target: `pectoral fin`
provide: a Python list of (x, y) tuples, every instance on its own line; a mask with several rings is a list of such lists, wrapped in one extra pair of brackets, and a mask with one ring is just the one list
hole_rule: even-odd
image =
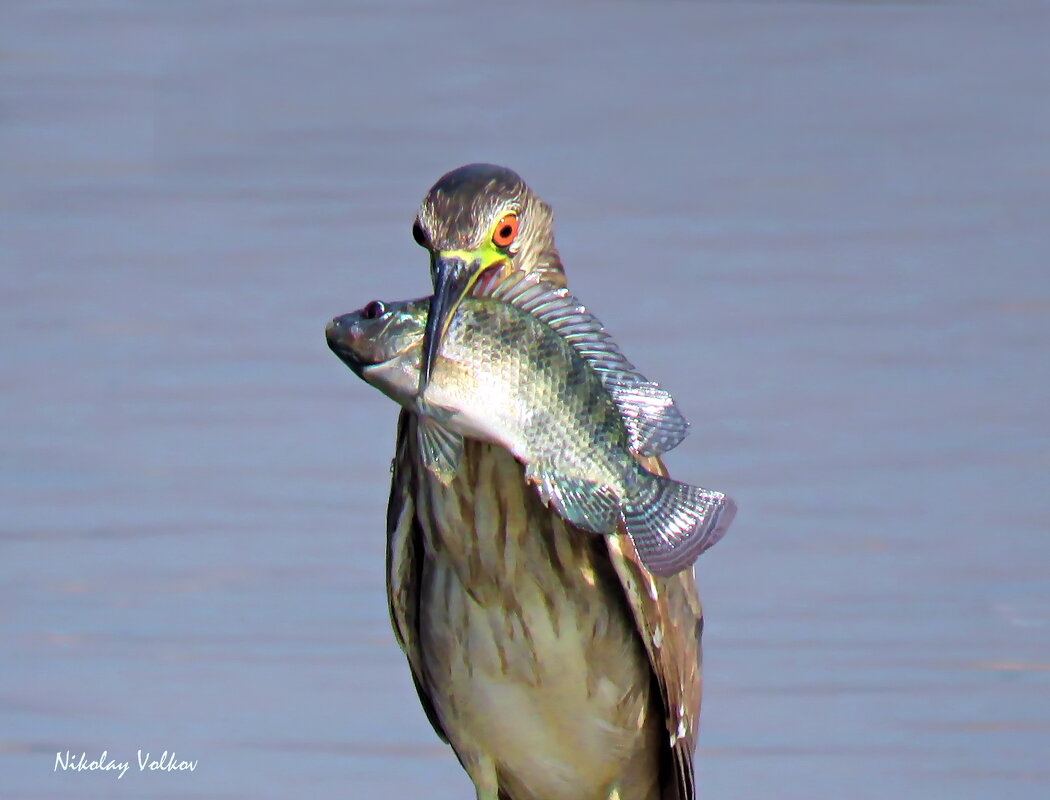
[(448, 486), (456, 475), (462, 455), (464, 443), (461, 435), (447, 429), (428, 417), (420, 416), (417, 428), (420, 453), (423, 464), (443, 485)]

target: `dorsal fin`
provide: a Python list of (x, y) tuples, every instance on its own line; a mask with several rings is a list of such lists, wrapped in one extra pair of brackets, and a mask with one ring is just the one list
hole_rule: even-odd
[(600, 321), (586, 310), (585, 306), (565, 289), (543, 281), (530, 274), (515, 271), (504, 278), (495, 273), (479, 280), (473, 293), (475, 297), (491, 297), (523, 310), (549, 326), (566, 340), (596, 373), (618, 409), (628, 431), (631, 450), (639, 455), (654, 456), (676, 447), (687, 435), (688, 423), (678, 410), (670, 394), (640, 374), (621, 352)]

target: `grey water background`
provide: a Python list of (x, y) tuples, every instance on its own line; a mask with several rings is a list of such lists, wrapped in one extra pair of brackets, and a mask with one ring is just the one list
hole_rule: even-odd
[[(324, 348), (323, 323), (370, 300), (427, 294), (427, 262), (409, 235), (415, 206), (443, 171), (476, 159), (514, 166), (553, 207), (569, 280), (639, 365), (675, 393), (694, 434), (667, 459), (676, 476), (733, 493), (742, 509), (732, 533), (697, 564), (707, 618), (704, 713), (697, 763), (702, 798), (1043, 798), (1050, 792), (1050, 264), (1050, 9), (1046, 3), (652, 2), (522, 4), (70, 0), (3, 3), (0, 24), (0, 796), (7, 798), (462, 798), (474, 795), (453, 756), (430, 732), (389, 629), (383, 589), (383, 521), (396, 408), (345, 370)], [(132, 760), (129, 774), (54, 772), (58, 750)], [(138, 773), (137, 749), (199, 761), (194, 773)]]

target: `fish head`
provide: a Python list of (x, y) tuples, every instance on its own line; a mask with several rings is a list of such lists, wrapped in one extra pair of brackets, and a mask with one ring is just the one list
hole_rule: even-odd
[(326, 327), (326, 340), (333, 353), (361, 378), (406, 407), (410, 407), (415, 399), (419, 383), (419, 366), (427, 317), (429, 299), (388, 303), (373, 301), (357, 311), (334, 318)]

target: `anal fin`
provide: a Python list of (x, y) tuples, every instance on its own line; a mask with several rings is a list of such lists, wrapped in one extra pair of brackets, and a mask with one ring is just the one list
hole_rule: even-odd
[(616, 531), (621, 518), (618, 498), (610, 488), (591, 482), (562, 476), (553, 469), (541, 467), (537, 469), (528, 468), (526, 474), (528, 481), (536, 485), (542, 500), (553, 507), (556, 513), (567, 522), (582, 530), (598, 534), (610, 534)]

